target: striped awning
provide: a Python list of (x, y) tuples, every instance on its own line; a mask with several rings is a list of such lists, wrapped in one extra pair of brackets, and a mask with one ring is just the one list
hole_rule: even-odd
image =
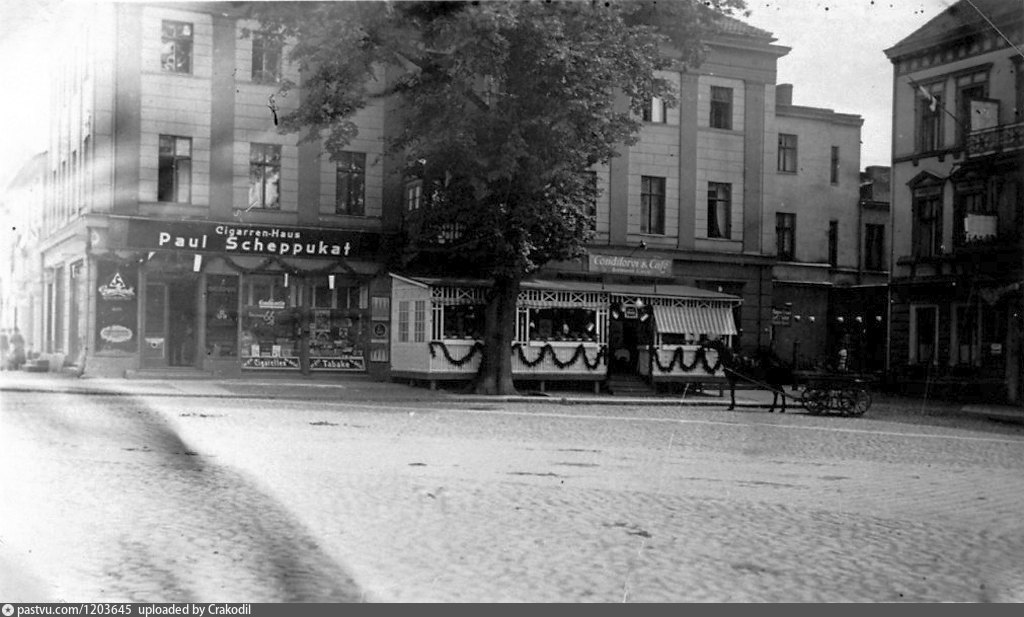
[(714, 335), (734, 335), (738, 333), (734, 321), (732, 311), (728, 306), (696, 306), (680, 307), (653, 305), (656, 328), (661, 333), (687, 334), (697, 336), (701, 334)]

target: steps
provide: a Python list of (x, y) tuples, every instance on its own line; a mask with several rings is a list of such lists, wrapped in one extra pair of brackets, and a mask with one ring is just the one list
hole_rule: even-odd
[(606, 383), (608, 390), (613, 396), (634, 397), (648, 397), (657, 395), (655, 390), (645, 381), (640, 377), (636, 375), (624, 374), (618, 375), (610, 375)]

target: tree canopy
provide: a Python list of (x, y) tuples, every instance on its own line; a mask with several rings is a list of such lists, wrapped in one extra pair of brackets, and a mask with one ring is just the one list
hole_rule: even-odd
[[(359, 130), (352, 116), (375, 98), (393, 102), (395, 111), (387, 120), (397, 124), (388, 150), (402, 157), (404, 180), (414, 178), (422, 183), (423, 207), (406, 227), (408, 256), (432, 254), (431, 264), (445, 263), (446, 271), (486, 277), (505, 289), (504, 297), (513, 299), (520, 281), (549, 262), (582, 256), (593, 229), (591, 206), (598, 195), (591, 168), (608, 162), (621, 147), (635, 142), (643, 109), (655, 96), (674, 106), (677, 93), (660, 71), (684, 71), (703, 61), (706, 38), (725, 15), (744, 8), (743, 0), (665, 0), (645, 2), (538, 1), (253, 3), (253, 13), (264, 35), (292, 42), (289, 59), (300, 68), (302, 95), (297, 108), (282, 118), (282, 129), (320, 140), (333, 159), (346, 149)], [(494, 314), (507, 327), (492, 342), (500, 349), (509, 349), (508, 312)]]

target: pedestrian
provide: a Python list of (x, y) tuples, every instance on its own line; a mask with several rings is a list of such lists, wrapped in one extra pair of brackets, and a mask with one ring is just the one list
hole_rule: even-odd
[(10, 337), (9, 342), (11, 348), (9, 351), (9, 359), (7, 363), (11, 370), (19, 370), (26, 360), (25, 355), (25, 341), (18, 328), (15, 327)]
[(8, 330), (5, 328), (0, 331), (0, 370), (7, 370), (8, 355), (10, 347), (10, 340), (8, 334)]

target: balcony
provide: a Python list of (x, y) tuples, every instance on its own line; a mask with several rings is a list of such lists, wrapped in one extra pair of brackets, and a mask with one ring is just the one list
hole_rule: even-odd
[(1024, 122), (1013, 123), (970, 132), (967, 137), (966, 150), (968, 158), (1014, 151), (1024, 149)]

